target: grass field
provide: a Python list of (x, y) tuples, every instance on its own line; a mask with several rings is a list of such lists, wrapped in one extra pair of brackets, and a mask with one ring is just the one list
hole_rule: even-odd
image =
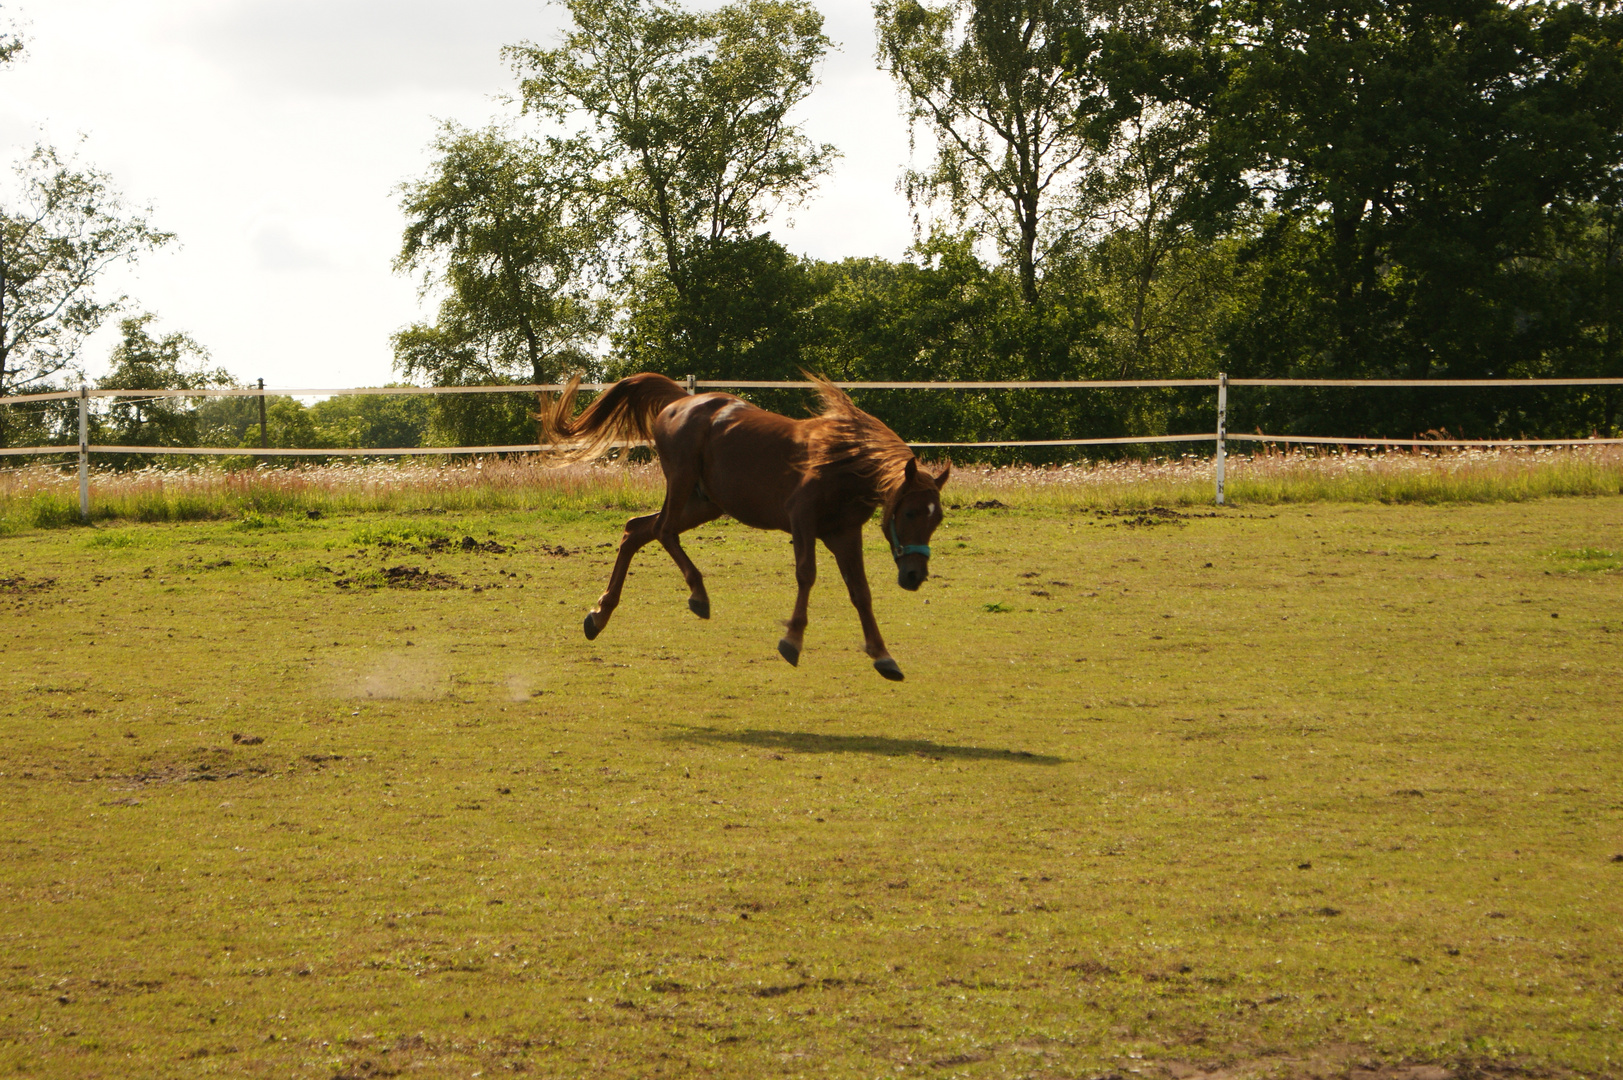
[(869, 554), (879, 620), (908, 681), (884, 683), (861, 654), (859, 629), (826, 553), (799, 669), (774, 652), (794, 595), (787, 539), (716, 522), (688, 544), (708, 580), (716, 617), (699, 622), (663, 552), (643, 553), (612, 625), (589, 644), (578, 623), (601, 589), (625, 513), (582, 499), (547, 507), (300, 516), (250, 510), (235, 520), (15, 530), (0, 541), (0, 1074), (32, 1077), (917, 1076), (1343, 1075), (1366, 1067), (1417, 1080), (1488, 1070), (1623, 1077), (1623, 498), (1433, 506), (1330, 503), (1147, 511), (1003, 497), (1013, 508), (950, 510), (924, 590), (900, 593), (874, 532)]

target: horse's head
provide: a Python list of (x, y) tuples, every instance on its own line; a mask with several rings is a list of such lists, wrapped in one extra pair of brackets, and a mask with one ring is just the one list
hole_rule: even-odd
[(905, 467), (904, 480), (893, 500), (886, 508), (881, 525), (897, 565), (899, 586), (910, 591), (917, 590), (928, 577), (928, 562), (931, 552), (928, 541), (943, 518), (939, 494), (952, 472), (950, 463), (935, 477), (919, 469), (917, 459), (909, 459)]

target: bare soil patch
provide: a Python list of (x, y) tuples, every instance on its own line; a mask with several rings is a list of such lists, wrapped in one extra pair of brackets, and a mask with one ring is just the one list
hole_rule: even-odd
[(457, 579), (449, 575), (403, 564), (379, 570), (377, 578), (359, 577), (348, 577), (335, 580), (334, 585), (340, 588), (372, 588), (383, 587), (407, 589), (459, 589), (463, 587)]
[(56, 583), (56, 578), (37, 578), (31, 580), (21, 576), (0, 578), (0, 593), (16, 595), (43, 591), (54, 587)]

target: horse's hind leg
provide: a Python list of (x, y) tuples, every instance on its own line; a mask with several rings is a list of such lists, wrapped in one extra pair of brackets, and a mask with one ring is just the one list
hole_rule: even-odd
[(585, 618), (584, 633), (589, 640), (594, 639), (606, 625), (619, 600), (630, 563), (636, 552), (655, 538), (661, 514), (654, 514), (632, 519), (627, 524), (608, 586), (595, 607)]
[(723, 511), (700, 490), (697, 481), (678, 487), (684, 478), (677, 476), (670, 479), (665, 507), (657, 528), (657, 536), (678, 567), (690, 589), (689, 608), (704, 620), (710, 618), (710, 603), (703, 576), (681, 545), (679, 537), (682, 532), (721, 516)]
[(809, 595), (816, 578), (815, 534), (810, 528), (799, 527), (791, 532), (795, 561), (797, 592), (795, 607), (778, 647), (781, 656), (792, 665), (797, 666), (799, 657), (804, 647), (804, 633), (809, 620), (808, 611)]

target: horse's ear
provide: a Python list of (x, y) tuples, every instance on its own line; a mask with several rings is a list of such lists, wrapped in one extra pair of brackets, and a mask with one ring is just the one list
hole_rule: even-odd
[(916, 457), (911, 457), (907, 460), (904, 470), (904, 482), (909, 483), (913, 482), (916, 478), (918, 474), (918, 463)]
[(935, 476), (934, 480), (937, 490), (940, 491), (945, 485), (950, 477), (952, 469), (952, 465), (949, 459), (941, 472)]

